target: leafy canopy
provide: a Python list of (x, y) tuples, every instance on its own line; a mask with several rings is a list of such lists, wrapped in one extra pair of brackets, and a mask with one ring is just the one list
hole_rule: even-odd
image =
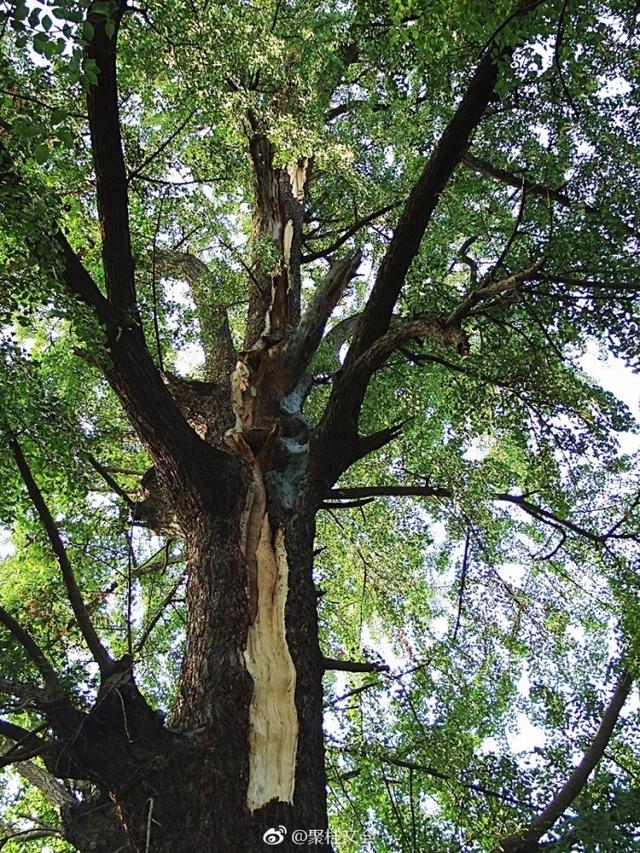
[[(199, 297), (214, 310), (227, 309), (235, 344), (241, 347), (255, 252), (268, 267), (270, 245), (252, 246), (253, 177), (248, 151), (249, 114), (273, 143), (281, 166), (312, 157), (303, 249), (303, 299), (309, 299), (326, 269), (326, 255), (359, 246), (365, 259), (312, 365), (315, 381), (304, 412), (312, 425), (319, 421), (336, 371), (401, 209), (491, 37), (520, 45), (500, 69), (496, 95), (442, 198), (395, 307), (396, 318), (448, 314), (483, 283), (535, 270), (516, 285), (482, 297), (464, 317), (469, 353), (463, 357), (438, 343), (412, 338), (394, 352), (370, 383), (360, 420), (362, 434), (404, 421), (399, 438), (349, 469), (318, 519), (318, 575), (323, 649), (328, 657), (386, 658), (390, 674), (333, 675), (326, 681), (331, 811), (341, 850), (362, 850), (363, 829), (371, 831), (376, 850), (490, 850), (518, 821), (525, 825), (562, 784), (595, 727), (619, 662), (632, 667), (638, 653), (638, 478), (634, 419), (624, 404), (589, 375), (582, 357), (588, 350), (626, 366), (625, 383), (637, 372), (639, 197), (638, 25), (629, 2), (540, 3), (525, 19), (513, 19), (511, 3), (264, 0), (201, 3), (151, 0), (128, 9), (118, 40), (119, 92), (139, 304), (146, 333), (164, 370), (202, 379), (202, 343), (207, 334), (185, 274), (162, 265), (167, 250), (186, 251), (207, 263)], [(184, 636), (184, 564), (180, 542), (162, 540), (131, 522), (131, 505), (149, 462), (96, 365), (104, 358), (102, 330), (95, 318), (64, 291), (54, 233), (60, 226), (97, 283), (104, 281), (84, 96), (98, 76), (83, 47), (94, 37), (85, 2), (3, 3), (0, 105), (0, 155), (21, 178), (2, 182), (0, 205), (1, 322), (0, 408), (3, 428), (16, 432), (63, 537), (96, 628), (116, 655), (127, 651), (129, 620), (140, 649), (137, 680), (160, 709), (172, 706)], [(7, 611), (20, 612), (66, 682), (89, 697), (97, 683), (65, 596), (59, 569), (9, 452), (0, 453), (2, 546), (0, 600)], [(553, 830), (554, 850), (637, 849), (639, 758), (637, 703), (629, 708), (588, 786)], [(55, 827), (57, 817), (40, 791), (18, 776), (5, 775), (2, 791), (7, 826), (23, 828), (25, 813)], [(31, 664), (10, 637), (1, 632), (2, 675), (16, 682), (32, 680)], [(513, 734), (525, 719), (539, 732), (536, 749), (519, 752)], [(4, 716), (27, 727), (35, 723), (18, 699), (2, 696)], [(416, 495), (372, 498), (371, 487), (415, 489)], [(70, 850), (56, 836), (31, 842), (31, 849)], [(92, 4), (92, 12), (111, 15), (109, 2)]]

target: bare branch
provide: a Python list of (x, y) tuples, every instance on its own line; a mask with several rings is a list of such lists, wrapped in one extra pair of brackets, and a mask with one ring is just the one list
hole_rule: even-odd
[(308, 263), (329, 256), (339, 249), (342, 245), (362, 229), (379, 217), (399, 206), (401, 202), (395, 202), (378, 208), (367, 215), (359, 219), (338, 238), (326, 248), (322, 250), (301, 256), (301, 263)]
[(91, 454), (87, 454), (87, 459), (91, 465), (109, 486), (114, 493), (121, 497), (131, 510), (135, 510), (136, 503), (122, 487), (117, 482), (111, 475), (107, 469)]
[(174, 131), (155, 149), (148, 155), (143, 160), (136, 168), (129, 173), (127, 181), (129, 182), (142, 174), (147, 166), (151, 164), (171, 143), (184, 129), (198, 111), (194, 109), (189, 112), (186, 117), (182, 120)]
[(319, 285), (307, 310), (301, 320), (295, 334), (285, 347), (285, 356), (294, 386), (302, 371), (307, 367), (319, 345), (327, 322), (349, 283), (355, 275), (361, 260), (361, 253), (356, 251), (335, 262)]
[(89, 617), (64, 545), (55, 522), (37, 485), (24, 455), (15, 435), (10, 435), (8, 444), (27, 490), (58, 561), (69, 600), (79, 628), (103, 676), (108, 674), (114, 663), (98, 636)]
[(585, 751), (580, 762), (548, 805), (521, 831), (505, 838), (495, 853), (529, 853), (538, 849), (538, 841), (566, 811), (583, 790), (591, 773), (599, 762), (610, 741), (621, 710), (630, 692), (634, 679), (628, 671), (624, 670), (621, 674), (610, 700), (604, 712), (599, 726), (589, 746)]
[(47, 693), (54, 696), (62, 694), (63, 690), (57, 675), (41, 649), (29, 632), (24, 629), (4, 608), (0, 606), (0, 621), (21, 645), (42, 676), (47, 689)]
[(329, 658), (324, 658), (323, 662), (324, 670), (332, 670), (356, 673), (381, 672), (389, 672), (390, 666), (380, 663), (373, 663), (349, 661)]

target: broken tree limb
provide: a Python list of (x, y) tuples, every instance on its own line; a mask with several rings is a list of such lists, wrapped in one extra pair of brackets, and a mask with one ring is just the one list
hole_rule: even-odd
[(355, 275), (362, 258), (361, 252), (357, 249), (334, 263), (316, 289), (310, 304), (299, 324), (295, 334), (286, 346), (284, 354), (294, 387), (300, 374), (309, 364), (322, 339), (326, 324), (348, 285)]

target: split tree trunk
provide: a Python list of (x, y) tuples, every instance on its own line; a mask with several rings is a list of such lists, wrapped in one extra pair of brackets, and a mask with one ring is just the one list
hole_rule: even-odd
[[(156, 467), (145, 479), (148, 494), (139, 511), (150, 526), (182, 535), (188, 556), (187, 637), (177, 701), (166, 725), (147, 704), (134, 685), (134, 662), (124, 658), (104, 674), (97, 702), (87, 715), (64, 703), (50, 718), (58, 742), (46, 762), (53, 775), (88, 780), (96, 785), (92, 803), (67, 807), (64, 818), (68, 836), (82, 853), (127, 850), (162, 853), (238, 853), (269, 849), (262, 837), (273, 826), (287, 829), (279, 850), (300, 850), (291, 840), (293, 830), (327, 830), (327, 817), (322, 722), (323, 657), (318, 642), (317, 597), (312, 575), (314, 521), (321, 490), (308, 476), (311, 433), (301, 411), (307, 387), (306, 369), (331, 309), (358, 265), (357, 255), (339, 263), (329, 275), (321, 303), (300, 323), (300, 244), (307, 161), (276, 169), (270, 142), (256, 131), (249, 144), (255, 176), (254, 281), (248, 316), (246, 345), (229, 376), (231, 345), (225, 318), (213, 328), (202, 311), (200, 315), (207, 351), (207, 383), (191, 383), (166, 374), (162, 385), (129, 384), (149, 361), (137, 329), (126, 329), (111, 344), (131, 370), (124, 377), (115, 370), (107, 376), (147, 442)], [(163, 421), (175, 416), (161, 404), (167, 389), (184, 418), (204, 441), (181, 440), (171, 426), (172, 449), (143, 422), (153, 405)], [(181, 265), (194, 287), (203, 288), (202, 270), (182, 257), (166, 255), (161, 263)]]

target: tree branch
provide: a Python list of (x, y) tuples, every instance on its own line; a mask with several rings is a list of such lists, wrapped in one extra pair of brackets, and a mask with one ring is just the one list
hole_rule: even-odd
[(100, 640), (89, 617), (69, 559), (55, 522), (37, 485), (24, 455), (15, 435), (10, 435), (8, 443), (29, 495), (60, 566), (68, 598), (79, 628), (94, 659), (98, 663), (102, 676), (107, 675), (115, 663)]
[(323, 661), (324, 671), (331, 670), (358, 673), (381, 672), (389, 672), (390, 666), (380, 663), (373, 663), (348, 661), (330, 658), (325, 657)]
[(7, 766), (13, 763), (23, 761), (38, 755), (51, 746), (49, 742), (39, 737), (36, 732), (27, 730), (20, 726), (4, 720), (0, 720), (0, 736), (7, 737), (16, 743), (0, 756), (0, 767)]
[(128, 182), (141, 175), (145, 168), (153, 162), (171, 143), (184, 129), (194, 116), (197, 111), (195, 109), (190, 111), (186, 117), (181, 121), (177, 127), (160, 145), (144, 158), (142, 162), (133, 170), (128, 175)]
[(33, 638), (4, 608), (0, 605), (0, 621), (21, 645), (40, 673), (47, 688), (47, 694), (54, 696), (63, 694), (63, 689), (56, 673), (39, 646)]
[(21, 700), (24, 704), (38, 707), (48, 704), (48, 695), (35, 685), (28, 683), (11, 681), (0, 675), (0, 692)]
[[(493, 94), (498, 72), (498, 62), (510, 54), (510, 48), (498, 47), (492, 40), (478, 65), (460, 102), (431, 155), (420, 177), (412, 190), (401, 214), (389, 246), (380, 266), (375, 283), (357, 328), (347, 359), (347, 364), (356, 359), (378, 338), (385, 333), (389, 325), (394, 307), (410, 266), (419, 249), (423, 236), (447, 183), (466, 150), (470, 136), (480, 122)], [(523, 14), (539, 4), (521, 0), (515, 14)]]
[[(391, 324), (394, 308), (412, 262), (418, 252), (426, 229), (437, 206), (441, 195), (467, 147), (470, 136), (480, 122), (493, 95), (498, 73), (498, 63), (512, 52), (510, 48), (499, 46), (492, 39), (483, 55), (461, 100), (406, 201), (388, 248), (382, 260), (372, 290), (360, 317), (346, 358), (343, 372), (334, 384), (325, 410), (315, 435), (310, 464), (310, 475), (316, 482), (333, 483), (352, 461), (348, 456), (357, 438), (359, 415), (371, 375), (397, 344), (409, 337), (430, 334), (448, 338), (447, 343), (457, 344), (461, 353), (469, 352), (466, 340), (460, 329), (450, 325), (443, 330), (437, 318), (409, 321), (395, 339), (385, 337)], [(520, 0), (512, 16), (526, 13), (540, 4), (540, 0)]]
[(370, 486), (346, 488), (334, 488), (328, 494), (329, 497), (336, 499), (346, 499), (371, 498), (389, 496), (395, 497), (410, 496), (436, 497), (447, 498), (453, 496), (453, 492), (449, 489), (427, 486), (403, 486), (389, 485), (387, 486)]
[(301, 263), (305, 264), (331, 255), (360, 230), (382, 215), (399, 206), (400, 202), (395, 202), (378, 208), (367, 215), (359, 219), (338, 238), (326, 248), (322, 250), (301, 256)]
[(112, 18), (116, 28), (110, 38), (106, 29), (108, 15), (94, 10), (93, 6), (89, 8), (88, 21), (93, 27), (93, 36), (86, 49), (86, 56), (95, 62), (98, 70), (98, 81), (88, 89), (87, 103), (92, 152), (96, 181), (97, 203), (102, 235), (102, 256), (109, 299), (118, 312), (130, 311), (137, 319), (137, 310), (134, 277), (134, 267), (130, 240), (127, 183), (122, 144), (116, 70), (116, 52), (118, 32), (126, 2), (118, 0)]
[(237, 354), (232, 339), (226, 306), (216, 303), (212, 297), (214, 284), (212, 274), (206, 263), (193, 254), (173, 249), (156, 249), (157, 264), (162, 273), (169, 276), (173, 273), (183, 278), (189, 285), (198, 316), (205, 359), (205, 380), (220, 381), (227, 378), (233, 369), (237, 360)]
[(122, 498), (127, 505), (131, 510), (135, 510), (136, 502), (130, 496), (117, 482), (111, 475), (107, 469), (91, 454), (87, 454), (87, 459), (91, 465), (95, 470), (103, 479), (115, 494)]
[[(26, 760), (19, 763), (16, 768), (16, 772), (42, 793), (50, 803), (59, 809), (71, 806), (77, 805), (77, 800), (67, 789), (62, 782), (56, 779), (45, 769), (31, 761)], [(4, 745), (0, 736), (0, 747), (6, 747), (6, 740)]]
[[(508, 493), (496, 493), (488, 497), (492, 501), (508, 503), (518, 507), (534, 518), (546, 524), (566, 529), (599, 545), (604, 545), (611, 538), (633, 538), (638, 534), (617, 534), (616, 530), (624, 519), (605, 533), (597, 533), (560, 516), (554, 512), (531, 502), (523, 495), (516, 495)], [(446, 488), (416, 485), (407, 486), (395, 485), (385, 485), (329, 489), (326, 493), (326, 498), (344, 501), (360, 500), (378, 497), (433, 497), (445, 499), (455, 498), (454, 490)], [(335, 506), (349, 506), (349, 503), (342, 503)]]
[(293, 337), (286, 346), (284, 355), (294, 387), (301, 373), (309, 364), (322, 339), (326, 324), (349, 283), (355, 275), (361, 260), (361, 251), (355, 251), (334, 263), (318, 286), (309, 306), (301, 320)]
[(535, 279), (542, 263), (538, 262), (519, 272), (497, 281), (488, 280), (469, 293), (450, 314), (445, 324), (454, 327), (459, 326), (463, 319), (468, 316), (477, 305), (492, 298), (501, 297), (516, 290), (522, 282)]
[(55, 827), (43, 827), (24, 830), (12, 830), (4, 825), (0, 825), (0, 829), (7, 834), (0, 837), (0, 850), (8, 841), (27, 842), (47, 838), (55, 837), (64, 838), (63, 834), (61, 830)]
[[(477, 157), (469, 152), (466, 152), (462, 159), (463, 164), (472, 170), (512, 187), (522, 189), (526, 194), (539, 196), (553, 200), (562, 207), (579, 207), (591, 215), (600, 216), (602, 211), (593, 206), (573, 200), (564, 192), (543, 183), (530, 180), (521, 175), (494, 166), (487, 161)], [(628, 236), (640, 238), (640, 231), (628, 225), (621, 220), (617, 220)]]
[(531, 853), (538, 850), (538, 841), (564, 813), (583, 790), (591, 773), (599, 762), (611, 738), (621, 710), (630, 692), (633, 682), (633, 676), (626, 669), (620, 676), (614, 691), (601, 719), (600, 724), (589, 746), (585, 751), (580, 762), (548, 805), (521, 831), (505, 838), (497, 849), (497, 853)]

